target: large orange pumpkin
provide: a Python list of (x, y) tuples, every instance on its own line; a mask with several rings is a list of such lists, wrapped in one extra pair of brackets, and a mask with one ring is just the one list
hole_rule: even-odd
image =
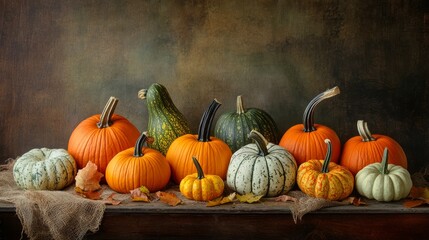
[(344, 144), (340, 162), (341, 165), (346, 167), (355, 175), (366, 166), (370, 164), (380, 162), (382, 158), (385, 148), (388, 148), (390, 153), (389, 163), (401, 166), (406, 169), (408, 164), (406, 155), (400, 144), (389, 136), (378, 134), (372, 134), (369, 130), (366, 122), (362, 120), (358, 120), (356, 125), (360, 136), (355, 136), (351, 138)]
[(144, 186), (151, 192), (154, 192), (162, 189), (169, 183), (171, 171), (169, 165), (163, 154), (154, 149), (143, 146), (147, 139), (146, 133), (142, 133), (138, 140), (136, 142), (135, 147), (130, 148), (120, 152), (114, 156), (107, 166), (105, 179), (109, 187), (115, 191), (123, 193), (128, 193), (132, 190), (139, 187)]
[(293, 126), (286, 131), (280, 141), (279, 145), (283, 147), (293, 155), (297, 162), (298, 166), (310, 159), (323, 159), (324, 156), (327, 150), (326, 144), (324, 142), (325, 139), (330, 139), (333, 147), (332, 157), (331, 161), (337, 163), (339, 160), (341, 149), (341, 143), (338, 136), (334, 130), (326, 126), (319, 124), (315, 124), (314, 119), (314, 111), (316, 107), (321, 101), (334, 96), (340, 93), (338, 86), (321, 93), (311, 100), (304, 111), (303, 120), (303, 124), (298, 124)]
[(140, 134), (139, 131), (132, 123), (122, 116), (113, 113), (118, 102), (118, 98), (111, 97), (107, 103), (102, 113), (94, 115), (82, 121), (78, 125), (73, 131), (69, 139), (68, 146), (68, 151), (74, 158), (77, 164), (78, 169), (84, 168), (89, 161), (91, 161), (97, 165), (99, 171), (104, 174), (108, 163), (117, 153), (133, 146)]
[(225, 180), (228, 167), (232, 154), (232, 153), (228, 145), (220, 139), (210, 136), (210, 131), (214, 116), (221, 103), (214, 99), (207, 110), (204, 113), (199, 125), (198, 135), (188, 134), (181, 136), (175, 139), (170, 146), (167, 152), (166, 157), (171, 167), (172, 173), (172, 178), (175, 183), (179, 184), (183, 178), (195, 172), (195, 166), (192, 160), (192, 157), (199, 159), (202, 170), (207, 174), (220, 176), (221, 178)]

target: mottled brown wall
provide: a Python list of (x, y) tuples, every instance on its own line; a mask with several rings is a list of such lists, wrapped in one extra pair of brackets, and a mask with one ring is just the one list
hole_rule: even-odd
[(316, 122), (328, 125), (337, 131), (343, 142), (357, 134), (355, 126), (357, 119), (367, 120), (373, 132), (391, 136), (402, 144), (409, 158), (411, 171), (415, 171), (429, 164), (429, 98), (428, 85), (429, 9), (427, 1), (386, 0), (382, 1), (291, 1), (233, 1), (106, 1), (102, 0), (48, 1), (0, 0), (0, 160), (18, 156), (35, 147), (66, 148), (68, 139), (74, 127), (84, 118), (100, 112), (110, 95), (121, 99), (116, 112), (125, 116), (140, 129), (145, 129), (147, 122), (147, 110), (144, 103), (137, 98), (137, 91), (155, 82), (165, 84), (177, 106), (187, 116), (195, 132), (202, 113), (214, 97), (224, 103), (217, 113), (234, 110), (236, 95), (243, 95), (246, 106), (262, 108), (271, 114), (279, 126), (281, 132), (301, 121), (303, 110), (310, 99), (323, 90), (338, 85), (342, 91), (340, 95), (321, 104), (316, 111)]

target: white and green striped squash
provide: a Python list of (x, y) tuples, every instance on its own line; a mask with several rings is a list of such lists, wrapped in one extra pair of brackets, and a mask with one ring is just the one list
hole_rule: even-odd
[(64, 149), (59, 149), (37, 148), (29, 151), (17, 159), (13, 168), (13, 176), (16, 183), (21, 189), (36, 190), (60, 190), (73, 183), (77, 170), (76, 163), (73, 157)]
[(263, 135), (253, 129), (249, 134), (249, 138), (253, 139), (254, 143), (247, 144), (238, 150), (232, 155), (227, 174), (227, 186), (232, 190), (240, 194), (252, 193), (255, 195), (262, 195), (268, 197), (272, 197), (284, 194), (291, 190), (294, 185), (296, 180), (297, 166), (295, 159), (290, 153), (281, 146), (268, 142)]
[(241, 94), (237, 96), (236, 107), (236, 112), (227, 112), (222, 114), (217, 121), (214, 130), (214, 136), (224, 141), (230, 148), (233, 153), (245, 145), (250, 143), (253, 141), (247, 137), (251, 130), (255, 130), (262, 134), (269, 142), (276, 144), (279, 142), (279, 133), (277, 125), (271, 116), (266, 112), (261, 109), (255, 108), (244, 108)]
[(159, 151), (165, 155), (171, 144), (175, 139), (185, 134), (190, 133), (189, 125), (187, 120), (174, 104), (165, 86), (158, 83), (153, 83), (148, 89), (141, 89), (138, 93), (139, 98), (146, 100), (148, 112), (148, 117), (149, 117), (147, 130), (148, 136), (154, 139), (153, 143), (148, 143), (148, 146)]

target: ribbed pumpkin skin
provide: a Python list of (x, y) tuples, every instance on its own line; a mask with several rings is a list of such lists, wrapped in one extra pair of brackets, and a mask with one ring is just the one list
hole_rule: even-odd
[(166, 155), (166, 158), (171, 167), (172, 173), (172, 178), (176, 184), (180, 184), (181, 180), (185, 177), (195, 172), (195, 168), (192, 158), (194, 156), (198, 159), (205, 174), (216, 175), (220, 176), (222, 179), (226, 179), (226, 174), (232, 153), (228, 145), (221, 140), (215, 137), (211, 137), (209, 142), (198, 141), (198, 135), (186, 134), (176, 139), (171, 145)]
[(331, 200), (341, 200), (346, 198), (352, 193), (354, 186), (354, 178), (350, 171), (336, 163), (330, 162), (328, 166), (329, 172), (327, 173), (321, 173), (324, 160), (309, 160), (299, 166), (297, 176), (297, 183), (300, 189), (309, 196)]
[(16, 161), (13, 168), (13, 173), (14, 179), (18, 186), (23, 189), (36, 190), (60, 190), (73, 183), (77, 172), (77, 169), (75, 161), (71, 155), (64, 149), (52, 149), (43, 148), (39, 149), (33, 149), (19, 157)]
[(130, 122), (125, 118), (114, 113), (110, 119), (112, 124), (108, 127), (102, 128), (98, 128), (96, 124), (100, 122), (100, 114), (96, 114), (84, 120), (75, 128), (70, 137), (68, 145), (68, 151), (73, 156), (76, 161), (78, 169), (84, 168), (89, 161), (91, 161), (98, 166), (98, 171), (104, 174), (108, 163), (117, 153), (133, 146), (136, 140), (139, 136), (139, 130)]
[(187, 121), (183, 115), (174, 104), (166, 88), (162, 85), (158, 83), (154, 83), (146, 90), (141, 90), (140, 97), (146, 100), (149, 118), (147, 131), (149, 136), (154, 138), (153, 142), (148, 144), (149, 147), (157, 150), (165, 155), (172, 142), (179, 136), (190, 133), (190, 129)]
[(389, 163), (397, 165), (407, 168), (407, 158), (405, 153), (399, 143), (390, 137), (378, 134), (372, 134), (375, 140), (366, 142), (361, 140), (363, 139), (359, 136), (356, 136), (349, 139), (343, 146), (343, 151), (341, 157), (340, 164), (346, 167), (355, 175), (362, 169), (366, 166), (373, 163), (379, 162), (383, 155), (383, 151), (386, 146), (389, 150), (390, 154)]
[(411, 177), (408, 171), (404, 168), (400, 166), (393, 164), (388, 164), (388, 174), (383, 174), (379, 171), (382, 168), (381, 163), (373, 163), (366, 166), (357, 173), (356, 178), (356, 189), (361, 195), (366, 197), (370, 199), (374, 199), (378, 201), (383, 201), (387, 202), (392, 201), (396, 201), (404, 198), (408, 196), (412, 187), (412, 182)]
[(268, 113), (260, 109), (254, 108), (244, 108), (241, 96), (237, 96), (237, 110), (234, 112), (228, 112), (221, 115), (217, 121), (214, 131), (214, 136), (222, 140), (227, 143), (233, 152), (234, 152), (253, 141), (247, 137), (251, 130), (255, 130), (262, 134), (268, 142), (277, 144), (279, 140), (279, 132), (276, 123)]
[(251, 143), (247, 136), (251, 130), (256, 130), (265, 136), (268, 141), (277, 144), (279, 140), (279, 136), (278, 129), (273, 119), (265, 112), (259, 109), (249, 108), (245, 112), (241, 114), (235, 113), (225, 113), (221, 115), (217, 121), (214, 134), (216, 137), (221, 139), (230, 146), (233, 153), (245, 145)]
[(132, 190), (139, 187), (144, 186), (151, 192), (155, 192), (164, 188), (169, 182), (171, 172), (170, 167), (164, 155), (163, 155), (158, 151), (147, 147), (142, 148), (143, 156), (138, 157), (134, 156), (134, 148), (130, 148), (120, 152), (110, 161), (107, 167), (105, 178), (109, 187), (115, 191), (122, 193), (128, 193)]
[(232, 155), (227, 174), (227, 184), (229, 188), (238, 193), (241, 194), (253, 193), (255, 195), (261, 195), (271, 197), (277, 196), (281, 194), (286, 193), (294, 186), (296, 178), (297, 165), (293, 156), (283, 148), (272, 143), (267, 144), (268, 155), (264, 156), (259, 155), (259, 150), (256, 144), (250, 143), (241, 148)]
[(341, 143), (339, 138), (335, 131), (330, 128), (320, 124), (313, 124), (316, 130), (309, 132), (303, 132), (304, 126), (303, 124), (297, 124), (288, 129), (285, 133), (280, 141), (279, 145), (283, 147), (291, 153), (295, 158), (297, 162), (298, 166), (310, 159), (324, 159), (327, 148), (326, 144), (324, 144), (324, 139), (330, 139), (332, 143), (332, 155), (331, 162), (338, 163), (339, 161), (341, 150)]

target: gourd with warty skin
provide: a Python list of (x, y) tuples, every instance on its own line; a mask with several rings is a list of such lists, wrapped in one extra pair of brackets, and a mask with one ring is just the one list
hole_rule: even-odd
[(356, 175), (356, 189), (362, 196), (379, 201), (389, 202), (390, 201), (396, 201), (407, 197), (409, 194), (413, 184), (408, 170), (398, 165), (392, 164), (388, 164), (388, 148), (385, 147), (381, 163), (373, 163), (368, 165), (359, 171)]
[(231, 158), (227, 174), (227, 184), (229, 188), (240, 194), (252, 193), (255, 195), (261, 195), (271, 197), (286, 193), (294, 186), (296, 178), (297, 165), (293, 156), (286, 150), (282, 147), (268, 142), (263, 135), (253, 129), (249, 134), (249, 138), (255, 141), (253, 143), (247, 144), (235, 152)]
[(148, 121), (148, 136), (152, 137), (154, 141), (148, 144), (149, 147), (157, 150), (165, 155), (167, 152), (172, 142), (177, 138), (185, 134), (191, 133), (187, 121), (183, 115), (174, 104), (166, 87), (158, 83), (154, 83), (147, 89), (143, 89), (138, 92), (139, 98), (146, 100), (149, 118)]
[(60, 190), (68, 186), (73, 183), (77, 170), (76, 164), (74, 158), (64, 149), (35, 148), (27, 152), (17, 159), (13, 168), (13, 176), (16, 183), (21, 189), (36, 190)]

